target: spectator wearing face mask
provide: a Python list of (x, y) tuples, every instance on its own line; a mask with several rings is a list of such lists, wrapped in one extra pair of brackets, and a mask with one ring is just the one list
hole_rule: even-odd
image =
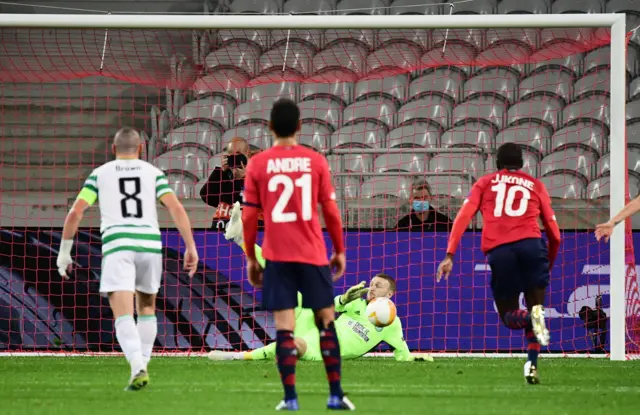
[(420, 181), (412, 186), (411, 213), (399, 220), (396, 227), (397, 231), (403, 231), (422, 232), (426, 231), (447, 232), (451, 230), (451, 222), (450, 218), (434, 209), (430, 202), (432, 198), (430, 184), (426, 181)]

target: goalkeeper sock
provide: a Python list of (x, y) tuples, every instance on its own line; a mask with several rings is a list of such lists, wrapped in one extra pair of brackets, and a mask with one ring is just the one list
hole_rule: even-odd
[(142, 356), (140, 337), (133, 318), (131, 315), (123, 315), (116, 319), (115, 326), (116, 337), (121, 348), (125, 356), (131, 367), (132, 376), (144, 368), (144, 362)]
[(141, 350), (144, 364), (147, 365), (151, 358), (153, 348), (157, 334), (157, 319), (155, 315), (138, 315), (137, 330), (139, 334), (141, 343)]
[[(250, 352), (245, 353), (245, 357), (244, 360), (263, 360), (273, 359), (276, 355), (276, 349), (277, 343), (272, 343), (266, 346), (256, 349)], [(251, 356), (247, 359), (247, 355)]]
[(278, 330), (276, 334), (276, 350), (277, 364), (280, 374), (285, 394), (284, 400), (292, 400), (297, 399), (297, 394), (295, 388), (295, 370), (298, 356), (296, 346), (294, 340), (293, 331), (287, 330)]
[(540, 345), (536, 336), (531, 326), (528, 326), (525, 331), (525, 335), (528, 343), (527, 348), (527, 353), (528, 357), (527, 360), (531, 362), (533, 366), (537, 367), (538, 363), (538, 357), (540, 350)]
[(340, 348), (334, 324), (332, 321), (328, 326), (320, 331), (320, 346), (324, 364), (330, 389), (330, 395), (335, 397), (342, 398), (344, 395), (341, 385), (341, 361)]
[(503, 321), (506, 327), (514, 330), (518, 329), (522, 329), (526, 328), (531, 325), (531, 318), (527, 310), (522, 310), (518, 309), (513, 311), (506, 312), (503, 317)]

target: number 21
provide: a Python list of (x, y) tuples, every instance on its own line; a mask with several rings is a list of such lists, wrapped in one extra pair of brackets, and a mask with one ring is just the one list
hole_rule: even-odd
[[(531, 196), (530, 191), (524, 187), (519, 185), (511, 186), (507, 192), (507, 183), (499, 183), (491, 187), (492, 191), (496, 192), (496, 196), (494, 213), (494, 217), (502, 217), (503, 211), (507, 216), (514, 217), (518, 217), (523, 215), (526, 213), (528, 206), (528, 202)], [(522, 193), (522, 197), (520, 200), (520, 204), (517, 210), (514, 209), (514, 203), (516, 195), (518, 192)]]
[(272, 211), (271, 216), (273, 223), (283, 223), (294, 222), (298, 219), (296, 212), (284, 212), (294, 192), (294, 187), (300, 187), (302, 191), (302, 221), (308, 221), (312, 219), (311, 174), (304, 174), (294, 182), (288, 175), (278, 174), (271, 177), (268, 183), (268, 192), (274, 192), (278, 191), (279, 186), (282, 185), (282, 192)]

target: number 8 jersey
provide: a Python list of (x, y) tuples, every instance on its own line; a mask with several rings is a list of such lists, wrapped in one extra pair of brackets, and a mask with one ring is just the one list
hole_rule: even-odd
[(303, 146), (281, 146), (277, 145), (252, 157), (248, 164), (245, 177), (244, 204), (262, 209), (265, 227), (263, 249), (263, 257), (271, 261), (294, 262), (323, 266), (329, 263), (324, 239), (319, 219), (318, 205), (335, 200), (335, 193), (331, 180), (327, 161), (323, 155)]
[(116, 159), (95, 169), (86, 180), (78, 197), (84, 200), (90, 205), (98, 201), (101, 215), (102, 252), (104, 256), (120, 251), (161, 253), (162, 246), (157, 213), (156, 200), (166, 193), (172, 192), (165, 175), (162, 171), (147, 162), (137, 159)]

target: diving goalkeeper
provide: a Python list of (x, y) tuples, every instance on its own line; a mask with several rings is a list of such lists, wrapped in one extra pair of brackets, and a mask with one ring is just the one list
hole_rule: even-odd
[[(343, 294), (335, 297), (335, 307), (337, 312), (342, 313), (335, 321), (336, 332), (340, 345), (342, 359), (354, 359), (364, 355), (383, 342), (394, 348), (394, 356), (397, 361), (433, 361), (432, 356), (425, 354), (412, 355), (403, 337), (401, 321), (397, 317), (390, 326), (383, 328), (377, 327), (370, 323), (366, 315), (366, 305), (374, 298), (384, 297), (391, 298), (396, 289), (395, 279), (385, 274), (378, 274), (372, 278), (367, 288), (364, 282), (352, 287)], [(318, 332), (313, 311), (301, 308), (302, 301), (300, 293), (298, 299), (298, 306), (295, 310), (296, 316), (296, 324), (294, 334), (298, 356), (301, 360), (322, 361)], [(249, 352), (237, 352), (211, 351), (208, 356), (212, 360), (254, 360), (275, 359), (276, 342)], [(240, 205), (236, 204), (233, 209), (225, 237), (237, 243), (244, 249), (242, 239), (242, 224), (240, 216)], [(262, 258), (258, 255), (258, 261), (263, 262)], [(362, 298), (366, 293), (366, 300)]]

